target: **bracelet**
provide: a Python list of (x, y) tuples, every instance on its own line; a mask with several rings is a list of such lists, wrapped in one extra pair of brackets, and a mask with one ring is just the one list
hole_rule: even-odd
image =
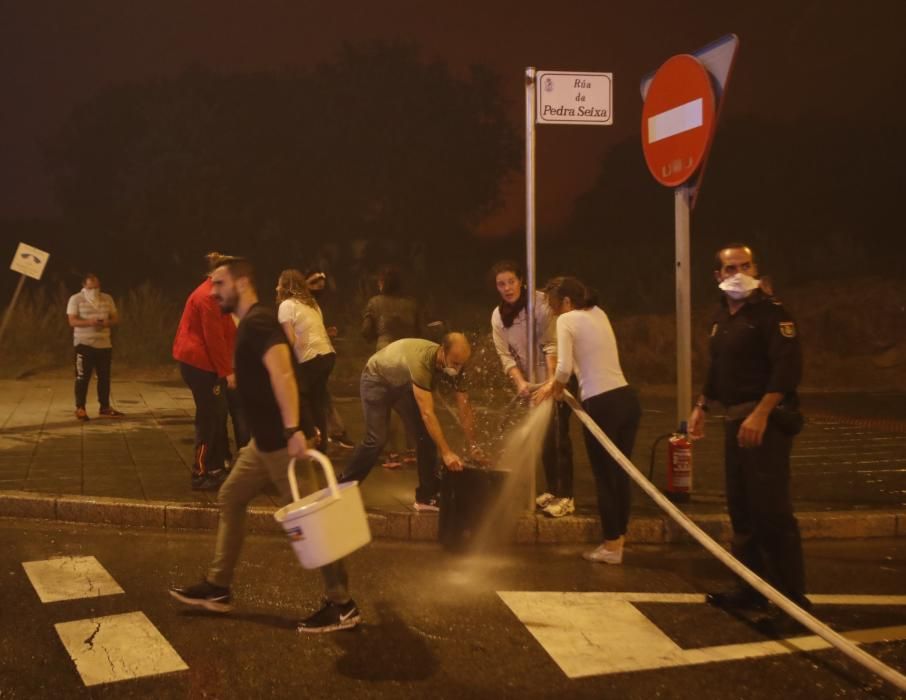
[(288, 441), (295, 433), (300, 432), (300, 428), (297, 424), (297, 426), (288, 427), (283, 429), (283, 435), (284, 439)]

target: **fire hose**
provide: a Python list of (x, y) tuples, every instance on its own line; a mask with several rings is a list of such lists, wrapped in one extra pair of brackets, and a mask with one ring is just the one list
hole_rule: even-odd
[(906, 676), (884, 663), (841, 635), (800, 607), (739, 561), (717, 542), (709, 536), (662, 494), (616, 446), (581, 406), (569, 391), (564, 390), (564, 398), (580, 421), (638, 486), (669, 516), (712, 555), (788, 615), (831, 645), (855, 661), (901, 690), (906, 691)]

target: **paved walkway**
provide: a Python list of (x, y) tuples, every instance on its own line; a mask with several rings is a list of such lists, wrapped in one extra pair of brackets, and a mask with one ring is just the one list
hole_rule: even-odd
[[(123, 419), (94, 419), (84, 425), (73, 418), (72, 385), (70, 380), (33, 378), (25, 381), (0, 381), (0, 489), (66, 495), (104, 496), (153, 501), (211, 503), (215, 495), (190, 491), (189, 472), (193, 454), (193, 402), (187, 389), (178, 381), (113, 381), (113, 403), (128, 415)], [(902, 430), (904, 397), (832, 394), (807, 396), (804, 403), (812, 418), (797, 442), (793, 457), (793, 492), (799, 511), (906, 508), (906, 431)], [(721, 458), (721, 430), (718, 421), (709, 421), (709, 437), (695, 446), (695, 496), (685, 509), (696, 514), (723, 512), (723, 484)], [(398, 512), (410, 511), (416, 476), (414, 466), (391, 472), (378, 466), (362, 487), (368, 508)], [(644, 414), (634, 457), (637, 465), (647, 472), (650, 447), (656, 437), (673, 429), (673, 399), (642, 394)], [(577, 421), (573, 423), (573, 440), (576, 457), (576, 498), (580, 511), (594, 511), (593, 482)], [(356, 397), (338, 398), (337, 404), (354, 438), (361, 435), (361, 410)], [(499, 424), (499, 410), (477, 404), (481, 425)], [(654, 513), (654, 506), (639, 493), (633, 506), (636, 513)], [(663, 483), (664, 445), (657, 455), (655, 482)], [(275, 504), (267, 494), (256, 500), (257, 506)], [(345, 455), (333, 453), (339, 472)], [(886, 413), (877, 416), (876, 407), (883, 406)]]

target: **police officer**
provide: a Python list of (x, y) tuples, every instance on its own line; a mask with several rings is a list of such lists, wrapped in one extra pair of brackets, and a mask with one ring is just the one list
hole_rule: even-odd
[[(710, 364), (704, 388), (689, 417), (690, 436), (695, 439), (704, 437), (705, 412), (713, 401), (725, 407), (725, 464), (727, 505), (733, 529), (732, 553), (744, 564), (802, 607), (811, 607), (805, 596), (803, 559), (799, 527), (793, 511), (790, 490), (790, 459), (793, 437), (803, 425), (796, 390), (801, 377), (802, 359), (797, 327), (789, 312), (762, 286), (752, 250), (744, 244), (731, 244), (716, 252), (714, 275), (724, 296), (710, 331)], [(767, 602), (763, 596), (740, 580), (734, 590), (708, 595), (708, 602), (722, 608), (764, 609)]]

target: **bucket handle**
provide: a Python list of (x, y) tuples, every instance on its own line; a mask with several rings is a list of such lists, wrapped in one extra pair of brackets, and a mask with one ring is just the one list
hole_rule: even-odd
[[(313, 459), (319, 463), (325, 476), (332, 500), (340, 500), (340, 493), (335, 474), (332, 464), (328, 457), (319, 451), (312, 449), (307, 449), (304, 455)], [(288, 476), (290, 487), (294, 502), (299, 501), (300, 499), (295, 471), (296, 458), (291, 458), (288, 467)]]

